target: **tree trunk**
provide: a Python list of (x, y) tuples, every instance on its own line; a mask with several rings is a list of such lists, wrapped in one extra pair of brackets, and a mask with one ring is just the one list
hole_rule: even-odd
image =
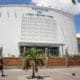
[(68, 69), (69, 67), (69, 58), (67, 56), (66, 61), (66, 65)]
[(32, 70), (32, 78), (35, 78), (35, 63), (33, 61)]

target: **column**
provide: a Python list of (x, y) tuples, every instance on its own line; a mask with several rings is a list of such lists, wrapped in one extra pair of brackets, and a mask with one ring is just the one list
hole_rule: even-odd
[(25, 57), (25, 55), (26, 47), (24, 45), (23, 52), (23, 57)]
[(25, 55), (26, 47), (24, 45), (23, 50), (23, 69), (25, 65)]
[(62, 46), (62, 57), (64, 53), (63, 50), (63, 44)]
[(48, 53), (48, 48), (45, 48), (45, 60), (46, 58), (45, 62), (45, 66), (48, 67), (48, 55), (47, 57)]
[(63, 45), (62, 44), (59, 48), (59, 53), (62, 57), (64, 53), (63, 49)]

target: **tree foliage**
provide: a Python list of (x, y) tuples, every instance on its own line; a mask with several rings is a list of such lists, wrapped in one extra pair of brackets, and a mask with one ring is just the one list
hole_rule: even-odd
[(43, 51), (35, 48), (33, 48), (28, 50), (25, 52), (25, 62), (24, 66), (25, 64), (24, 68), (28, 69), (32, 67), (33, 71), (33, 75), (31, 76), (34, 76), (36, 74), (34, 73), (38, 71), (38, 67), (39, 65), (43, 65), (44, 64), (43, 61), (44, 54)]

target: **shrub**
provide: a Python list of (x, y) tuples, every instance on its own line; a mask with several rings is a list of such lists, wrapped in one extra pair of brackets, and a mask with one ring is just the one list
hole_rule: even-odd
[[(68, 58), (80, 58), (80, 54), (68, 54)], [(67, 57), (65, 54), (63, 57)]]

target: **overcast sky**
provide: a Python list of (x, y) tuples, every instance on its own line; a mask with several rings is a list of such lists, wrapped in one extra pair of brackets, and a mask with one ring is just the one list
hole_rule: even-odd
[(35, 3), (35, 5), (43, 6), (47, 7), (48, 6), (60, 8), (62, 9), (62, 8), (68, 11), (73, 13), (74, 15), (75, 13), (75, 21), (76, 25), (75, 23), (76, 27), (76, 32), (79, 33), (80, 33), (80, 2), (79, 4), (80, 0), (76, 0), (76, 3), (78, 4), (74, 5), (72, 4), (71, 0), (0, 0), (0, 4), (2, 5), (7, 4), (28, 4)]

